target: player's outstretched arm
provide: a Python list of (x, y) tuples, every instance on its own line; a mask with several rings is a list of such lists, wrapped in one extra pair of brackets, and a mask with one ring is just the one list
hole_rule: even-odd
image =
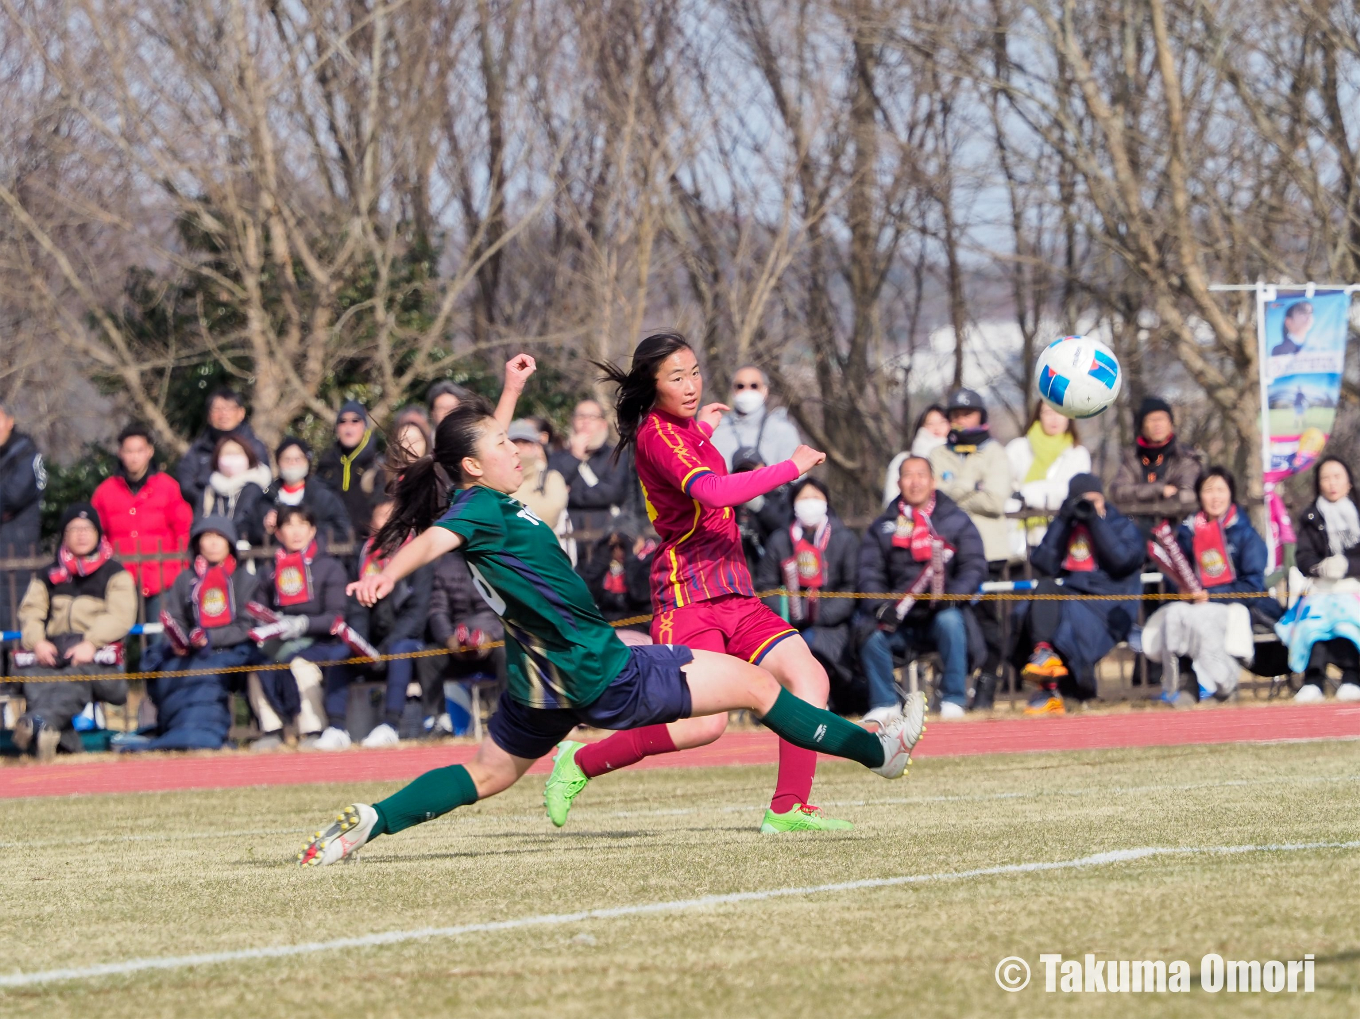
[(825, 454), (804, 445), (798, 448), (789, 460), (751, 471), (722, 476), (709, 472), (696, 477), (688, 487), (688, 494), (702, 505), (711, 508), (735, 507), (794, 481), (825, 460)]
[(507, 429), (514, 419), (515, 407), (528, 379), (536, 371), (536, 361), (532, 356), (522, 353), (517, 355), (506, 364), (504, 386), (496, 408), (494, 417), (498, 424)]
[(403, 547), (380, 573), (368, 576), (347, 586), (346, 593), (355, 597), (364, 607), (371, 607), (391, 592), (397, 581), (441, 556), (458, 548), (463, 542), (462, 536), (446, 528), (437, 526), (429, 528)]

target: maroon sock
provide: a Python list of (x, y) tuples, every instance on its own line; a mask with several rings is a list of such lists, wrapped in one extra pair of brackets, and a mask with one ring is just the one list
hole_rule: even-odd
[(632, 730), (618, 732), (599, 742), (582, 747), (575, 755), (575, 762), (589, 779), (606, 772), (630, 766), (649, 756), (673, 752), (677, 750), (665, 724), (656, 724)]
[(769, 808), (776, 813), (786, 813), (798, 805), (807, 803), (815, 775), (817, 760), (816, 752), (798, 747), (781, 739), (779, 745), (779, 764), (776, 788)]

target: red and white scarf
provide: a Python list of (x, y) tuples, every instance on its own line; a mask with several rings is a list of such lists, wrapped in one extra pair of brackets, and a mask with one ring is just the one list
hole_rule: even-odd
[(113, 555), (113, 549), (108, 537), (101, 537), (98, 548), (91, 554), (84, 556), (76, 556), (63, 543), (58, 550), (57, 561), (49, 571), (48, 576), (49, 581), (54, 587), (70, 582), (74, 576), (84, 577), (93, 573), (110, 561)]
[(793, 561), (796, 566), (796, 574), (800, 588), (804, 590), (818, 590), (826, 583), (824, 572), (825, 551), (829, 542), (831, 528), (829, 522), (824, 522), (810, 541), (805, 529), (795, 522), (789, 530), (793, 552)]
[(1069, 536), (1066, 556), (1062, 565), (1063, 569), (1069, 572), (1094, 572), (1097, 568), (1091, 531), (1083, 524), (1075, 524)]
[[(365, 542), (361, 551), (361, 557), (359, 579), (380, 573), (391, 560), (391, 555), (385, 555), (375, 548), (375, 537), (370, 537)], [(414, 534), (409, 534), (403, 542), (401, 547), (403, 548), (414, 538)]]
[(1193, 522), (1193, 563), (1195, 571), (1203, 587), (1210, 588), (1232, 583), (1235, 579), (1235, 572), (1226, 542), (1226, 529), (1236, 521), (1236, 507), (1232, 506), (1221, 520), (1210, 520), (1204, 512), (1196, 513)]
[(928, 562), (931, 557), (931, 541), (936, 535), (930, 518), (936, 508), (936, 497), (933, 493), (930, 500), (925, 506), (917, 508), (908, 507), (904, 500), (899, 500), (897, 524), (892, 541), (894, 547), (907, 548), (911, 550), (913, 560), (917, 562)]
[(603, 587), (606, 592), (621, 595), (626, 593), (627, 588), (624, 563), (612, 560), (605, 575)]
[(193, 568), (198, 579), (192, 591), (196, 619), (199, 626), (205, 630), (229, 625), (235, 618), (236, 608), (231, 580), (237, 565), (235, 558), (229, 554), (220, 564), (211, 564), (200, 554), (194, 559)]
[(318, 544), (313, 540), (304, 550), (292, 553), (280, 548), (276, 553), (274, 584), (277, 604), (281, 607), (289, 607), (304, 604), (312, 600), (312, 581), (310, 566), (317, 554)]

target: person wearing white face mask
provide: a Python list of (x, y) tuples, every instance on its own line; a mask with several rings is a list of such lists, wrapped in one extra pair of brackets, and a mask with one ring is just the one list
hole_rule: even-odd
[(312, 475), (313, 453), (309, 445), (300, 438), (289, 436), (283, 439), (274, 452), (279, 476), (266, 488), (261, 504), (262, 515), (261, 528), (265, 534), (274, 535), (279, 511), (286, 506), (307, 506), (316, 518), (318, 533), (328, 545), (350, 541), (353, 533), (352, 523), (344, 503), (330, 487)]
[(218, 516), (232, 520), (237, 529), (239, 549), (263, 544), (264, 491), (273, 479), (267, 465), (260, 463), (251, 445), (229, 434), (219, 440), (212, 457), (212, 471), (196, 517)]
[(766, 598), (766, 604), (798, 628), (813, 654), (826, 670), (830, 681), (830, 705), (839, 714), (862, 713), (867, 707), (867, 685), (858, 677), (854, 662), (851, 628), (856, 602), (849, 598), (830, 598), (823, 595), (855, 591), (859, 539), (830, 508), (828, 490), (821, 481), (810, 477), (794, 484), (793, 520), (771, 534), (753, 581), (760, 592), (784, 587), (788, 594)]
[(787, 460), (802, 442), (798, 429), (783, 408), (768, 407), (769, 384), (767, 375), (759, 368), (747, 366), (737, 370), (732, 383), (732, 409), (722, 417), (711, 438), (714, 447), (723, 455), (731, 472), (736, 470), (734, 459), (738, 451), (748, 448), (757, 449), (764, 464), (774, 464)]

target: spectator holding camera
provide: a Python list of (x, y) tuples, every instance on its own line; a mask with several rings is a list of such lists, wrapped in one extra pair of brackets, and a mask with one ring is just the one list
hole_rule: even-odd
[[(753, 577), (760, 572), (767, 554), (766, 545), (771, 536), (789, 524), (792, 518), (789, 485), (783, 485), (765, 494), (756, 497), (735, 508), (738, 528), (749, 570)], [(759, 470), (767, 466), (756, 447), (748, 447), (737, 451), (733, 458), (733, 474)]]
[[(1095, 666), (1118, 642), (1127, 638), (1135, 621), (1145, 543), (1136, 526), (1104, 498), (1099, 479), (1090, 474), (1079, 474), (1069, 482), (1069, 493), (1030, 559), (1034, 567), (1045, 579), (1040, 580), (1035, 593), (1045, 597), (1020, 605), (1013, 614), (1014, 660), (1023, 677), (1039, 687), (1024, 714), (1028, 715), (1064, 714), (1063, 694), (1083, 700), (1096, 696)], [(1069, 593), (1102, 595), (1127, 594), (1130, 600), (1050, 600), (1052, 596)]]
[[(350, 625), (383, 655), (404, 655), (424, 649), (424, 636), (429, 615), (435, 566), (430, 564), (418, 569), (397, 583), (391, 592), (369, 609), (350, 598), (348, 616)], [(399, 730), (410, 686), (415, 676), (416, 662), (415, 658), (396, 658), (390, 661), (350, 666), (352, 682), (365, 676), (380, 677), (385, 680), (384, 720), (361, 741), (364, 747), (396, 746), (399, 742)], [(389, 558), (378, 553), (369, 537), (360, 551), (355, 575), (359, 579), (382, 571)], [(369, 524), (370, 534), (375, 534), (389, 521), (394, 504), (390, 497), (384, 497), (374, 508)]]
[(753, 582), (757, 590), (786, 589), (787, 595), (768, 598), (765, 603), (797, 627), (815, 657), (822, 663), (831, 682), (831, 698), (839, 713), (848, 713), (850, 704), (857, 699), (851, 687), (856, 673), (851, 623), (857, 603), (851, 598), (828, 598), (823, 595), (856, 591), (860, 539), (831, 509), (828, 488), (819, 480), (807, 477), (793, 484), (792, 523), (771, 533)]
[(901, 464), (898, 501), (886, 509), (866, 530), (860, 545), (857, 575), (860, 592), (908, 592), (924, 580), (915, 597), (862, 602), (865, 618), (860, 630), (860, 659), (869, 682), (870, 709), (865, 722), (882, 725), (901, 709), (893, 676), (893, 654), (938, 651), (943, 663), (940, 712), (943, 719), (961, 718), (965, 712), (970, 653), (982, 641), (967, 604), (932, 600), (931, 594), (973, 595), (986, 577), (987, 565), (982, 538), (972, 520), (949, 496), (937, 490), (930, 460), (911, 456)]
[[(114, 559), (112, 545), (103, 535), (97, 512), (87, 503), (70, 504), (61, 518), (61, 539), (54, 564), (32, 578), (18, 611), (22, 648), (13, 655), (14, 677), (22, 679), (27, 710), (15, 726), (14, 741), (21, 751), (32, 751), (40, 759), (49, 761), (58, 749), (77, 753), (84, 749), (71, 721), (93, 700), (126, 704), (127, 682), (114, 678), (123, 672), (123, 644), (137, 618), (137, 593), (133, 575)], [(72, 674), (108, 674), (111, 679), (43, 682)]]
[(615, 461), (613, 455), (615, 447), (610, 441), (610, 426), (603, 407), (596, 400), (588, 399), (577, 404), (572, 417), (572, 430), (565, 449), (549, 459), (549, 466), (561, 475), (569, 489), (568, 508), (572, 529), (576, 531), (603, 531), (609, 526), (611, 518), (626, 510), (637, 496), (638, 484), (631, 454), (625, 454)]

